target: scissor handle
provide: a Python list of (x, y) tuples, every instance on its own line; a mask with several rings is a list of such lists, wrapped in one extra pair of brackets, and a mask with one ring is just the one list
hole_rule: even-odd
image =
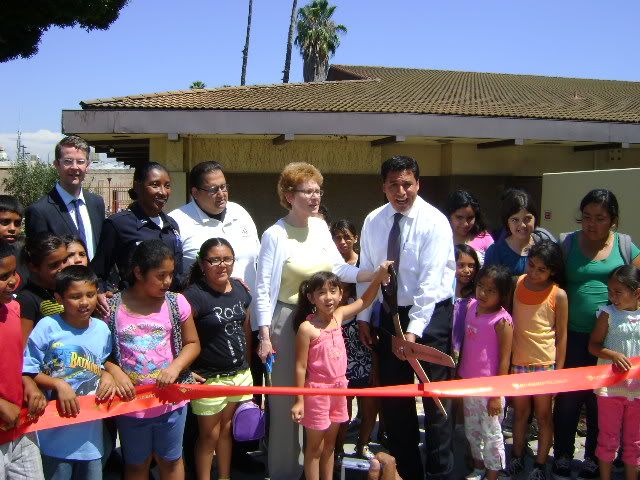
[(388, 266), (389, 282), (381, 287), (383, 298), (383, 306), (386, 312), (391, 315), (395, 314), (397, 311), (397, 276), (396, 271), (393, 265)]
[(276, 354), (275, 353), (271, 353), (267, 356), (264, 366), (265, 364), (265, 369), (268, 374), (271, 374), (272, 372), (273, 365), (275, 361)]

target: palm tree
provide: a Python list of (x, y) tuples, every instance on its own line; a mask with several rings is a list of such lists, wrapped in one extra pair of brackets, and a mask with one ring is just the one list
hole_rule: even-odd
[(288, 83), (290, 70), (292, 48), (294, 36), (295, 20), (297, 12), (297, 0), (293, 0), (290, 21), (286, 53), (285, 62), (283, 73), (283, 83)]
[(243, 51), (243, 58), (241, 78), (240, 84), (245, 85), (246, 76), (246, 72), (248, 57), (251, 24), (252, 18), (252, 8), (253, 0), (249, 0), (249, 5), (247, 25), (245, 44)]
[(206, 88), (206, 84), (203, 82), (199, 80), (193, 82), (192, 83), (189, 88), (192, 89), (201, 89)]
[(347, 32), (347, 28), (341, 24), (336, 24), (331, 18), (337, 6), (329, 6), (328, 0), (313, 0), (311, 3), (301, 8), (298, 13), (297, 32), (295, 44), (299, 46), (303, 61), (303, 77), (305, 82), (314, 81), (324, 81), (328, 73), (330, 57), (334, 55), (336, 50), (340, 43), (339, 34)]

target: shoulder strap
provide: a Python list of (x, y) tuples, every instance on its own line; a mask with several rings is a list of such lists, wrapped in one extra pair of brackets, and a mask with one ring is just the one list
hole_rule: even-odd
[(618, 238), (619, 250), (622, 257), (625, 265), (629, 265), (631, 262), (631, 237), (626, 234), (618, 233)]
[[(172, 352), (174, 360), (179, 355), (183, 347), (181, 330), (182, 326), (177, 298), (178, 294), (174, 292), (168, 292), (164, 295), (169, 308), (172, 330)], [(192, 384), (196, 382), (193, 378), (189, 369), (187, 369), (180, 374), (176, 382), (182, 384), (188, 383)]]
[(118, 365), (121, 365), (121, 358), (120, 345), (118, 333), (116, 326), (116, 318), (117, 312), (122, 301), (122, 297), (121, 292), (117, 292), (108, 300), (109, 308), (109, 314), (107, 320), (107, 325), (110, 329), (112, 342), (112, 353)]
[(174, 358), (177, 357), (182, 349), (181, 322), (180, 313), (177, 298), (177, 294), (173, 292), (166, 292), (165, 298), (169, 308), (170, 317), (172, 328), (172, 349)]

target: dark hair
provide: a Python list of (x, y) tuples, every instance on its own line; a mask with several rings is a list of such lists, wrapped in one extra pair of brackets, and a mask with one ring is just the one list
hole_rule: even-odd
[(526, 190), (513, 188), (506, 190), (502, 197), (501, 216), (502, 222), (506, 230), (507, 236), (511, 235), (508, 223), (508, 218), (524, 209), (533, 215), (535, 219), (535, 225), (537, 226), (539, 219), (538, 210), (531, 196)]
[(462, 190), (456, 190), (448, 195), (447, 201), (445, 207), (446, 216), (449, 219), (454, 212), (462, 208), (471, 207), (475, 216), (474, 224), (470, 231), (471, 234), (475, 236), (482, 232), (486, 231), (486, 226), (479, 204), (474, 196), (469, 192)]
[(64, 138), (59, 141), (55, 148), (55, 160), (58, 161), (62, 158), (62, 147), (73, 147), (79, 150), (84, 151), (87, 159), (89, 158), (90, 148), (87, 142), (83, 139), (74, 135), (64, 137)]
[(52, 253), (62, 247), (65, 247), (63, 240), (59, 237), (50, 233), (40, 233), (42, 234), (28, 236), (24, 245), (21, 259), (26, 265), (31, 264), (35, 266), (40, 266), (45, 259)]
[[(144, 182), (147, 177), (152, 170), (159, 170), (168, 173), (168, 170), (161, 164), (157, 162), (152, 161), (146, 162), (136, 167), (133, 177), (133, 181), (134, 185), (138, 182), (140, 184)], [(137, 200), (138, 196), (134, 187), (128, 190), (129, 195), (132, 200)]]
[(142, 241), (135, 249), (131, 257), (128, 271), (127, 280), (130, 285), (134, 285), (136, 280), (133, 268), (138, 267), (143, 275), (155, 268), (159, 268), (164, 260), (168, 258), (174, 260), (173, 254), (169, 247), (161, 240), (156, 239)]
[(608, 279), (615, 279), (626, 287), (631, 290), (637, 290), (640, 286), (640, 269), (631, 264), (629, 265), (623, 265), (615, 269), (609, 274)]
[(207, 240), (202, 244), (197, 254), (196, 259), (191, 268), (188, 284), (192, 284), (198, 281), (204, 280), (204, 274), (200, 266), (199, 260), (204, 260), (209, 250), (214, 247), (223, 246), (228, 247), (235, 259), (235, 253), (232, 246), (225, 238), (215, 237)]
[(293, 322), (294, 329), (297, 333), (298, 328), (305, 320), (307, 316), (313, 312), (314, 306), (309, 300), (307, 296), (317, 290), (321, 289), (327, 282), (332, 286), (342, 289), (341, 281), (334, 273), (323, 271), (314, 274), (308, 279), (301, 282), (298, 294), (298, 302), (294, 313)]
[(466, 286), (461, 289), (461, 294), (463, 298), (469, 297), (474, 294), (475, 288), (476, 278), (481, 266), (475, 249), (466, 244), (458, 244), (454, 246), (454, 252), (456, 263), (459, 259), (460, 255), (465, 254), (469, 256), (474, 260), (475, 266), (475, 274), (470, 283)]
[(87, 247), (85, 243), (82, 239), (77, 236), (70, 234), (68, 234), (61, 237), (61, 238), (66, 248), (67, 246), (67, 249), (69, 245), (73, 243), (77, 243), (80, 244), (84, 249), (86, 253), (87, 251)]
[(354, 236), (358, 236), (357, 230), (354, 224), (350, 220), (346, 219), (341, 219), (334, 222), (330, 225), (330, 232), (333, 237), (338, 233), (346, 231), (350, 233)]
[(318, 213), (321, 215), (325, 222), (329, 225), (331, 222), (330, 214), (328, 209), (325, 204), (320, 204), (318, 209)]
[(4, 259), (4, 258), (12, 256), (16, 256), (16, 252), (12, 244), (3, 239), (0, 239), (0, 259)]
[(491, 278), (493, 281), (498, 292), (500, 306), (508, 310), (511, 298), (513, 281), (510, 269), (503, 265), (495, 264), (493, 265), (486, 265), (481, 268), (476, 277), (476, 284), (480, 282), (485, 277)]
[(91, 284), (97, 288), (98, 280), (97, 276), (89, 267), (82, 265), (71, 265), (60, 271), (55, 277), (55, 286), (54, 291), (62, 297), (70, 287), (72, 282), (86, 282)]
[(24, 217), (24, 208), (20, 202), (15, 196), (9, 195), (0, 195), (0, 212), (11, 212), (15, 213), (21, 217)]
[(611, 218), (612, 224), (618, 225), (619, 217), (619, 207), (617, 199), (614, 193), (606, 189), (594, 189), (587, 193), (580, 203), (580, 211), (581, 213), (577, 220), (579, 224), (582, 220), (582, 213), (585, 207), (590, 204), (595, 204), (599, 205), (606, 210)]
[(406, 170), (410, 170), (413, 174), (416, 180), (419, 180), (419, 167), (417, 162), (413, 158), (406, 156), (394, 156), (382, 162), (381, 169), (381, 174), (383, 181), (386, 181), (387, 175), (391, 172), (398, 172)]
[(531, 248), (528, 254), (528, 258), (539, 258), (552, 273), (551, 280), (559, 285), (563, 286), (565, 279), (565, 264), (561, 247), (555, 242), (549, 239), (545, 239), (535, 243)]
[(215, 161), (205, 161), (195, 165), (189, 173), (189, 188), (199, 188), (202, 184), (203, 177), (210, 172), (219, 171), (223, 172), (223, 166), (219, 163)]

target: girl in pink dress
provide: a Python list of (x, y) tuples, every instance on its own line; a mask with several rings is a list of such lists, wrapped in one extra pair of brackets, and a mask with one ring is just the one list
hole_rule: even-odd
[[(381, 265), (363, 296), (350, 304), (339, 307), (342, 296), (342, 287), (339, 278), (331, 272), (318, 272), (300, 284), (297, 309), (294, 318), (294, 324), (297, 331), (295, 372), (296, 386), (315, 388), (347, 387), (346, 371), (347, 363), (346, 349), (342, 335), (341, 325), (344, 318), (350, 318), (369, 306), (377, 296), (379, 286), (387, 274), (387, 269), (392, 262), (387, 261)], [(293, 421), (305, 426), (306, 438), (304, 457), (304, 472), (306, 480), (333, 480), (334, 446), (340, 424), (348, 420), (346, 396), (339, 396), (317, 395), (318, 396), (298, 396), (291, 410)]]

